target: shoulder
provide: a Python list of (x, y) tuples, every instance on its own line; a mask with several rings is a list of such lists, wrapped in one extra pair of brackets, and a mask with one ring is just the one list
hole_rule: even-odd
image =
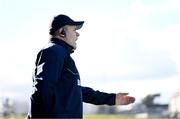
[(63, 55), (67, 54), (67, 52), (65, 48), (60, 45), (59, 45), (55, 43), (49, 42), (42, 50), (46, 52), (48, 52), (59, 55)]
[(48, 59), (51, 58), (49, 59), (58, 58), (60, 60), (61, 60), (68, 56), (68, 54), (65, 48), (60, 45), (54, 44), (56, 43), (49, 42), (46, 46), (42, 48), (38, 54), (40, 56), (44, 57), (45, 59), (48, 58)]

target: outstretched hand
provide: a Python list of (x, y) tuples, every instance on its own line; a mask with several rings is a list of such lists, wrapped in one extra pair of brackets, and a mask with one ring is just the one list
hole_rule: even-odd
[(135, 98), (131, 96), (128, 96), (128, 93), (117, 93), (116, 96), (115, 105), (127, 105), (135, 102)]

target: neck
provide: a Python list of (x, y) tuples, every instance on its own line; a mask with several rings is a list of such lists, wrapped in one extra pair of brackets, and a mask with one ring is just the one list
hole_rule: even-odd
[(67, 44), (65, 46), (69, 48), (67, 49), (69, 49), (71, 53), (73, 53), (75, 49), (70, 45), (59, 37), (51, 37), (51, 42), (54, 42), (62, 44)]

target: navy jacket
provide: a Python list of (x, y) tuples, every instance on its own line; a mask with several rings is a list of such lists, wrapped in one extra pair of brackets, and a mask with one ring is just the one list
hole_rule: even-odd
[(36, 61), (36, 67), (34, 72), (33, 81), (33, 93), (31, 96), (31, 108), (29, 116), (31, 118), (82, 118), (82, 113), (83, 111), (82, 106), (82, 102), (90, 103), (98, 105), (104, 104), (111, 105), (115, 105), (115, 94), (110, 94), (93, 90), (93, 89), (86, 87), (82, 87), (80, 81), (80, 77), (78, 71), (74, 62), (70, 55), (72, 52), (73, 48), (65, 42), (56, 38), (52, 38), (47, 47), (44, 48), (38, 53)]

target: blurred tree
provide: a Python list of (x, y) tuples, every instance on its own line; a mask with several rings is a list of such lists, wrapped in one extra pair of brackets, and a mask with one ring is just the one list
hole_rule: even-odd
[(158, 93), (156, 94), (150, 94), (145, 97), (142, 101), (143, 104), (147, 106), (147, 107), (155, 105), (154, 104), (154, 100), (155, 98), (160, 96), (160, 94)]

